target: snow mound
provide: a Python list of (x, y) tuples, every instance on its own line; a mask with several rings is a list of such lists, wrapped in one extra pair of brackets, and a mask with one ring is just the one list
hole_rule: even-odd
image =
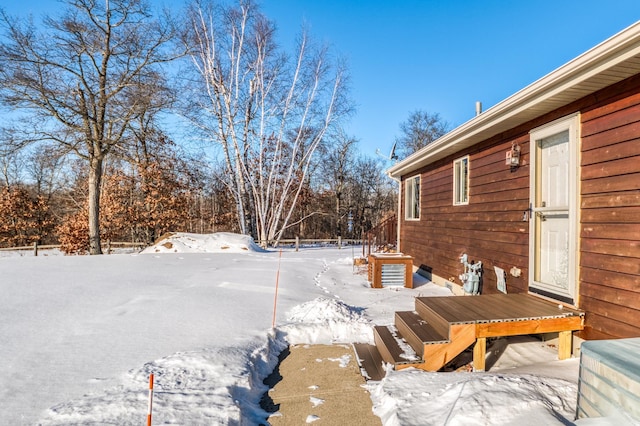
[(313, 300), (294, 307), (288, 313), (287, 319), (290, 323), (279, 328), (286, 334), (287, 341), (292, 344), (329, 344), (337, 342), (365, 342), (369, 343), (373, 341), (373, 335), (371, 325), (364, 315), (364, 308), (351, 306), (339, 300), (320, 297)]
[(330, 322), (367, 322), (362, 313), (363, 309), (348, 305), (338, 300), (319, 297), (313, 300), (294, 307), (289, 311), (288, 320), (292, 322), (320, 324), (326, 324)]
[(257, 403), (268, 387), (262, 382), (278, 363), (277, 355), (285, 346), (274, 336), (270, 336), (266, 345), (256, 340), (250, 343), (248, 347), (209, 348), (196, 351), (181, 352), (147, 363), (141, 368), (129, 371), (123, 378), (122, 384), (60, 404), (46, 410), (45, 417), (37, 423), (43, 426), (59, 426), (73, 424), (99, 424), (138, 425), (145, 416), (149, 375), (153, 373), (155, 377), (154, 382), (153, 416), (154, 424), (262, 424), (264, 417), (264, 412)]
[(178, 233), (174, 233), (170, 234), (153, 245), (143, 250), (141, 254), (172, 253), (221, 253), (264, 252), (264, 250), (257, 245), (250, 236), (232, 233), (221, 232), (212, 234)]
[(557, 424), (558, 420), (574, 418), (577, 389), (576, 384), (560, 379), (530, 375), (518, 375), (483, 373), (426, 373), (420, 370), (408, 369), (400, 371), (388, 371), (386, 377), (380, 382), (371, 382), (367, 386), (371, 393), (374, 413), (380, 417), (385, 425), (526, 425)]

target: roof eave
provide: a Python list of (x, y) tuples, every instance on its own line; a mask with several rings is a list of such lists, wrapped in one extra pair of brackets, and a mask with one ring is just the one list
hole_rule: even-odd
[[(596, 84), (585, 90), (576, 91), (580, 95), (574, 99), (560, 101), (563, 93), (572, 88), (576, 88), (588, 79), (592, 79), (616, 66), (640, 56), (640, 21), (639, 21), (569, 62), (453, 130), (390, 168), (387, 172), (390, 177), (397, 179), (445, 157), (489, 138), (503, 131), (531, 120), (532, 116), (525, 112), (535, 109), (538, 117), (573, 101), (613, 84), (610, 78), (600, 87)], [(628, 76), (621, 74), (618, 81), (640, 72), (640, 67), (634, 62)], [(546, 102), (548, 110), (537, 108), (542, 102)], [(556, 98), (559, 102), (547, 102)]]

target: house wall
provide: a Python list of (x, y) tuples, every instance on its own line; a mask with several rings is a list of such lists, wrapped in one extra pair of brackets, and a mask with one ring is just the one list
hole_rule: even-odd
[[(431, 273), (438, 279), (460, 284), (459, 276), (464, 270), (458, 259), (462, 253), (467, 253), (470, 260), (483, 262), (482, 294), (497, 293), (495, 265), (507, 271), (507, 292), (515, 293), (528, 291), (529, 222), (522, 218), (529, 205), (529, 130), (575, 112), (581, 112), (580, 189), (579, 296), (576, 304), (587, 312), (585, 325), (596, 334), (603, 333), (619, 337), (640, 336), (640, 239), (640, 74), (459, 153), (421, 169), (421, 212), (419, 221), (406, 221), (401, 210), (400, 250), (414, 257), (414, 264)], [(469, 154), (470, 193), (468, 205), (453, 206), (453, 160)], [(505, 164), (505, 155), (514, 141), (521, 146), (521, 166), (513, 170)], [(518, 278), (508, 273), (513, 267), (521, 272)]]
[(580, 272), (580, 307), (588, 312), (587, 324), (595, 330), (622, 337), (640, 336), (640, 239), (640, 77), (628, 80), (617, 86), (618, 90), (601, 93), (603, 99), (582, 111), (581, 182)]
[[(480, 145), (431, 165), (421, 171), (421, 221), (403, 221), (401, 228), (401, 251), (415, 257), (415, 264), (450, 282), (460, 285), (459, 275), (463, 272), (463, 267), (459, 260), (460, 254), (467, 253), (469, 260), (483, 262), (482, 294), (497, 293), (494, 265), (509, 271), (513, 267), (520, 269), (520, 277), (509, 276), (507, 283), (509, 292), (527, 292), (528, 254), (528, 221), (522, 221), (523, 213), (529, 207), (529, 173), (528, 169), (529, 155), (528, 131), (520, 131), (492, 139)], [(453, 160), (469, 154), (469, 205), (453, 206)], [(505, 164), (505, 153), (511, 149), (512, 142), (517, 142), (521, 148), (521, 166), (513, 170)]]

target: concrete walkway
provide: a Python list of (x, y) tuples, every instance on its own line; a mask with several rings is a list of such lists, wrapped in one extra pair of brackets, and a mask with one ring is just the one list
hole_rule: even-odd
[(289, 425), (303, 425), (309, 423), (316, 425), (381, 425), (380, 418), (372, 414), (372, 405), (369, 393), (362, 385), (366, 384), (360, 373), (352, 345), (297, 345), (289, 348), (290, 352), (280, 363), (278, 381), (269, 393), (273, 409), (277, 410), (268, 420), (272, 426)]

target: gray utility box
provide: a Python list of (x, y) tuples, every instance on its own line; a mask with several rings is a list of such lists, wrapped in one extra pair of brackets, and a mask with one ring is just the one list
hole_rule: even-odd
[(579, 383), (576, 418), (588, 418), (618, 416), (623, 414), (640, 423), (640, 338), (591, 341), (584, 342), (581, 347)]

